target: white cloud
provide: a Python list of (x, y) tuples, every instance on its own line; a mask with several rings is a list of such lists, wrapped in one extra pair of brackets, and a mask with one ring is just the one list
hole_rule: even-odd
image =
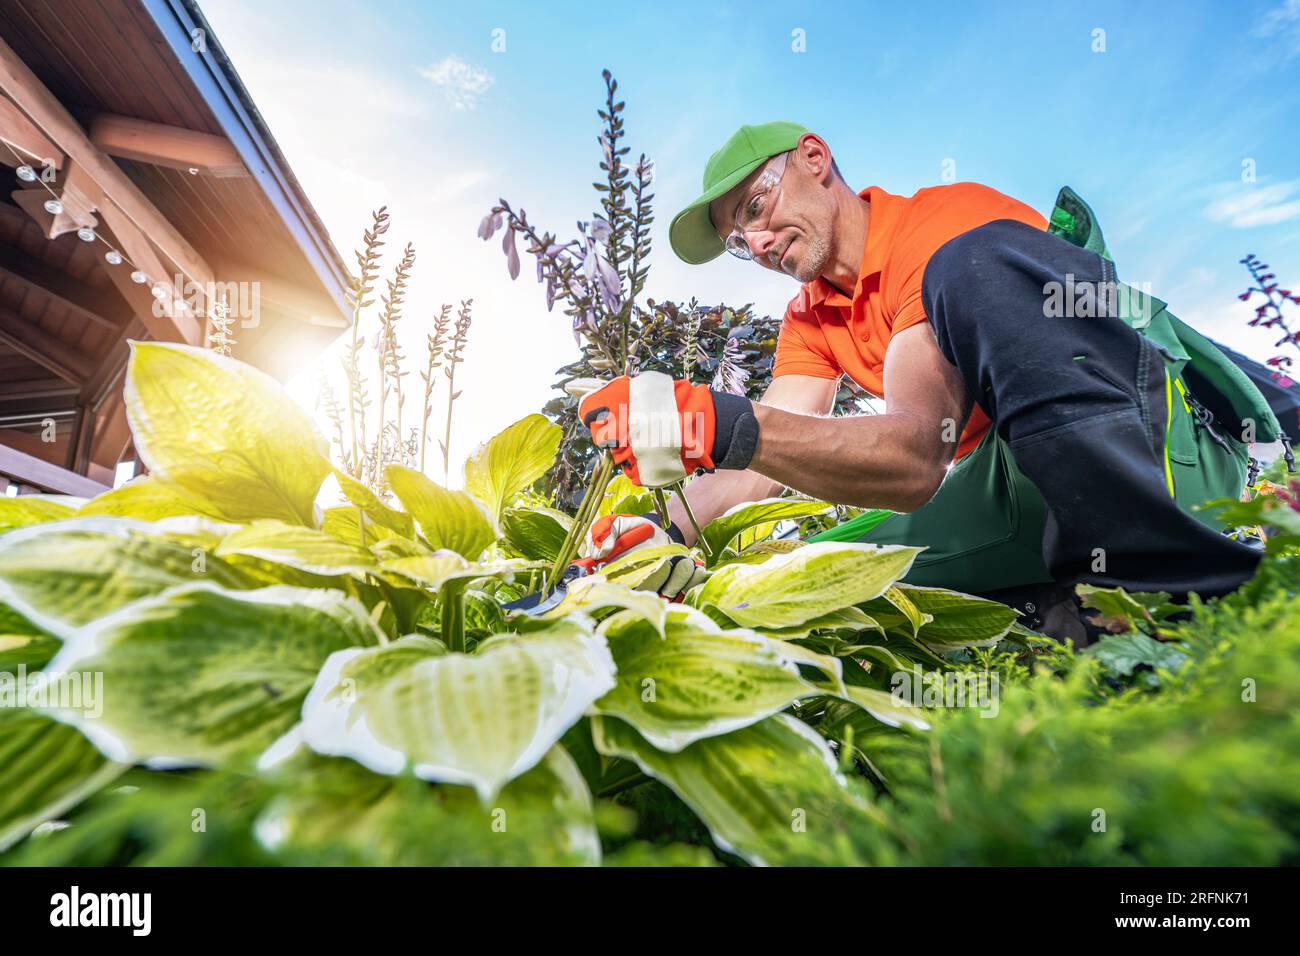
[(494, 79), (487, 70), (472, 66), (453, 54), (433, 66), (418, 68), (418, 74), (443, 90), (450, 105), (457, 110), (472, 110), (476, 108), (478, 97), (493, 85)]
[(1251, 32), (1254, 37), (1279, 40), (1284, 47), (1286, 59), (1300, 54), (1300, 0), (1286, 0), (1282, 4), (1267, 12)]
[(1300, 180), (1292, 180), (1269, 185), (1243, 185), (1231, 187), (1204, 209), (1206, 216), (1214, 222), (1226, 222), (1231, 228), (1245, 228), (1272, 225), (1300, 218)]

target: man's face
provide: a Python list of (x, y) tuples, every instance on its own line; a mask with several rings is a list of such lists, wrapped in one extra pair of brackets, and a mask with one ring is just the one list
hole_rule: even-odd
[[(802, 283), (811, 281), (820, 275), (830, 258), (834, 208), (826, 189), (812, 176), (799, 153), (797, 149), (789, 153), (780, 185), (768, 197), (771, 216), (764, 229), (741, 233), (753, 253), (754, 261), (765, 268), (792, 276)], [(735, 227), (738, 211), (752, 199), (761, 176), (772, 160), (768, 160), (736, 187), (709, 205), (710, 217), (719, 236), (725, 241)]]

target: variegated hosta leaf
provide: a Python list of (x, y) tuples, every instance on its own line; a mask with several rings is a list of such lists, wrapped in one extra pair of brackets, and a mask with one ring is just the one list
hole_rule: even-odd
[(445, 584), (455, 581), (464, 581), (496, 575), (509, 575), (514, 572), (509, 567), (499, 567), (469, 562), (454, 551), (442, 550), (426, 555), (394, 558), (384, 561), (382, 565), (383, 570), (395, 574), (433, 590), (438, 590)]
[(860, 633), (868, 631), (884, 633), (880, 624), (856, 606), (850, 606), (816, 617), (797, 625), (779, 628), (758, 627), (754, 629), (766, 636), (787, 640), (799, 640), (807, 637), (815, 632), (837, 632)]
[(0, 672), (17, 673), (20, 666), (27, 672), (39, 670), (54, 656), (61, 644), (57, 638), (44, 631), (8, 605), (0, 603)]
[(345, 543), (360, 546), (363, 539), (367, 548), (388, 540), (406, 541), (394, 531), (379, 524), (366, 519), (363, 533), (362, 526), (363, 513), (355, 506), (350, 504), (324, 509), (322, 516), (321, 530)]
[(999, 642), (1008, 632), (1019, 616), (1016, 610), (998, 602), (950, 590), (900, 584), (899, 589), (922, 614), (931, 618), (918, 629), (918, 638), (929, 648), (939, 654), (964, 647), (989, 647)]
[(37, 826), (61, 814), (109, 782), (127, 767), (107, 761), (81, 732), (27, 707), (14, 705), (4, 699), (14, 689), (5, 687), (9, 675), (0, 673), (0, 853), (29, 833)]
[(338, 591), (277, 587), (229, 592), (207, 582), (182, 586), (134, 603), (81, 628), (64, 632), (64, 647), (45, 670), (69, 681), (80, 675), (101, 675), (105, 692), (94, 709), (64, 696), (46, 712), (81, 729), (105, 755), (119, 762), (153, 761), (160, 765), (210, 765), (248, 762), (297, 722), (305, 698), (323, 664), (336, 650), (373, 645), (381, 636), (360, 603)]
[(800, 518), (826, 513), (832, 506), (824, 502), (795, 497), (770, 498), (735, 506), (703, 527), (701, 531), (701, 536), (716, 560), (727, 546), (742, 532), (750, 528), (787, 519)]
[(862, 609), (881, 624), (888, 632), (897, 632), (912, 638), (916, 637), (920, 631), (932, 618), (921, 611), (902, 588), (896, 586), (889, 588), (880, 595), (862, 604)]
[(369, 487), (336, 468), (334, 474), (344, 494), (353, 505), (361, 509), (364, 514), (368, 524), (375, 524), (404, 537), (412, 537), (414, 532), (413, 520), (410, 515), (392, 508), (383, 502)]
[(484, 550), (496, 540), (497, 530), (493, 517), (477, 499), (463, 492), (446, 490), (418, 472), (399, 465), (390, 465), (385, 472), (390, 486), (406, 509), (418, 523), (431, 548), (452, 550), (470, 560), (478, 558)]
[(484, 807), (471, 788), (448, 784), (431, 785), (420, 780), (375, 774), (349, 760), (306, 754), (295, 756), (283, 767), (287, 792), (264, 809), (254, 829), (262, 843), (292, 864), (297, 853), (306, 853), (309, 860), (349, 864), (415, 866), (592, 865), (600, 863), (600, 847), (589, 789), (571, 756), (558, 744), (532, 769), (509, 783), (498, 793), (491, 807)]
[(138, 599), (156, 594), (180, 584), (206, 580), (227, 588), (251, 587), (253, 580), (202, 548), (174, 540), (163, 532), (165, 522), (143, 522), (128, 518), (97, 516), (15, 530), (0, 537), (0, 598), (34, 623), (57, 634), (57, 625), (80, 625)]
[(746, 629), (723, 630), (699, 611), (678, 606), (669, 612), (663, 636), (647, 621), (622, 616), (603, 629), (619, 671), (616, 687), (596, 702), (595, 712), (621, 718), (631, 724), (658, 749), (676, 752), (702, 738), (720, 735), (756, 723), (804, 697), (823, 693), (801, 676), (792, 658), (812, 653), (771, 640)]
[(386, 648), (369, 651), (348, 650), (331, 656), (303, 707), (302, 739), (319, 754), (350, 757), (377, 773), (397, 774), (410, 764), (415, 774), (425, 780), (471, 785), (487, 802), (509, 781), (531, 769), (598, 697), (614, 686), (614, 665), (604, 638), (594, 632), (590, 619), (574, 614), (548, 631), (525, 636), (501, 635), (483, 643), (476, 654), (409, 654), (396, 666), (388, 666), (394, 654), (402, 653), (412, 639), (407, 637)]
[(632, 483), (620, 470), (609, 483), (598, 506), (597, 517), (612, 514), (630, 514), (637, 515), (647, 513), (655, 509), (653, 495), (645, 489)]
[(77, 516), (110, 515), (130, 517), (150, 521), (181, 515), (196, 514), (195, 508), (179, 497), (151, 476), (140, 476), (93, 498), (77, 511)]
[(572, 518), (559, 511), (549, 508), (531, 507), (525, 508), (507, 509), (501, 521), (502, 532), (506, 544), (515, 552), (526, 558), (550, 561), (555, 560), (572, 524)]
[(565, 596), (555, 607), (539, 614), (517, 614), (515, 618), (522, 623), (551, 621), (561, 619), (575, 612), (589, 613), (606, 608), (616, 608), (628, 612), (624, 617), (631, 617), (647, 622), (657, 635), (663, 636), (665, 623), (669, 610), (673, 605), (653, 591), (630, 589), (626, 584), (609, 582), (601, 574), (575, 580), (568, 586)]
[(915, 729), (925, 731), (929, 730), (931, 725), (923, 709), (888, 692), (860, 686), (842, 686), (838, 696), (855, 704), (884, 724), (893, 727), (909, 726)]
[(741, 625), (777, 628), (802, 624), (815, 618), (875, 598), (906, 573), (921, 548), (834, 542), (808, 544), (788, 554), (775, 556), (760, 565), (730, 564), (716, 571), (703, 587), (693, 592), (690, 601), (699, 608), (712, 608)]
[(872, 808), (846, 787), (827, 744), (814, 730), (789, 715), (779, 714), (732, 733), (700, 740), (674, 754), (657, 750), (626, 723), (613, 717), (597, 717), (592, 720), (593, 741), (602, 754), (633, 760), (643, 771), (671, 788), (704, 822), (718, 846), (755, 864), (850, 865), (863, 863), (844, 836), (856, 828), (872, 826)]
[(717, 566), (736, 563), (753, 564), (762, 564), (777, 554), (787, 554), (807, 545), (807, 542), (798, 539), (790, 538), (788, 539), (773, 539), (761, 540), (747, 546), (738, 554), (726, 553), (716, 562)]
[(326, 532), (276, 521), (257, 521), (234, 532), (222, 540), (216, 552), (219, 557), (240, 554), (282, 564), (317, 575), (364, 574), (377, 569), (377, 563), (370, 552), (344, 542)]
[(554, 462), (563, 431), (560, 426), (552, 423), (543, 415), (534, 413), (512, 424), (477, 449), (464, 464), (465, 490), (484, 504), (492, 518), (499, 520), (507, 505), (511, 504), (519, 493), (545, 474)]
[(639, 547), (601, 567), (601, 573), (607, 580), (635, 589), (649, 579), (661, 569), (664, 562), (678, 556), (690, 556), (692, 551), (684, 546), (675, 543), (664, 545)]
[(65, 501), (50, 496), (38, 495), (24, 495), (13, 497), (0, 497), (0, 534), (15, 528), (55, 521), (72, 516), (77, 510)]
[(133, 342), (125, 386), (126, 407), (136, 448), (154, 479), (202, 513), (235, 523), (268, 518), (316, 527), (314, 499), (329, 469), (328, 448), (307, 411), (291, 399), (278, 382), (252, 366), (202, 348), (159, 342)]

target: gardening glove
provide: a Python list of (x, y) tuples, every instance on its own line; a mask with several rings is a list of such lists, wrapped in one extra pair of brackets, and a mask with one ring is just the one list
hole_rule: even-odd
[[(667, 532), (648, 516), (613, 514), (600, 517), (590, 527), (580, 548), (580, 558), (573, 563), (584, 568), (585, 573), (593, 573), (608, 563), (636, 549), (682, 542), (680, 533), (673, 525)], [(688, 589), (703, 580), (705, 573), (701, 564), (689, 555), (674, 555), (653, 574), (637, 586), (638, 590), (652, 590), (671, 600), (680, 600)]]
[(586, 394), (579, 402), (579, 417), (590, 430), (594, 444), (610, 450), (613, 459), (635, 485), (653, 488), (665, 487), (688, 476), (722, 469), (745, 470), (751, 461), (757, 445), (758, 425), (751, 402), (743, 396), (716, 391), (684, 380), (675, 381), (661, 372), (644, 372), (635, 376), (621, 376)]

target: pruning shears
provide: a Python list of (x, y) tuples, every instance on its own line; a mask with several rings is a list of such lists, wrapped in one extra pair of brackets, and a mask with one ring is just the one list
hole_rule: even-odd
[(565, 597), (569, 585), (574, 581), (589, 574), (587, 567), (580, 563), (573, 563), (564, 572), (554, 587), (536, 592), (517, 599), (502, 606), (505, 611), (518, 611), (530, 615), (537, 615), (545, 612), (556, 606)]

